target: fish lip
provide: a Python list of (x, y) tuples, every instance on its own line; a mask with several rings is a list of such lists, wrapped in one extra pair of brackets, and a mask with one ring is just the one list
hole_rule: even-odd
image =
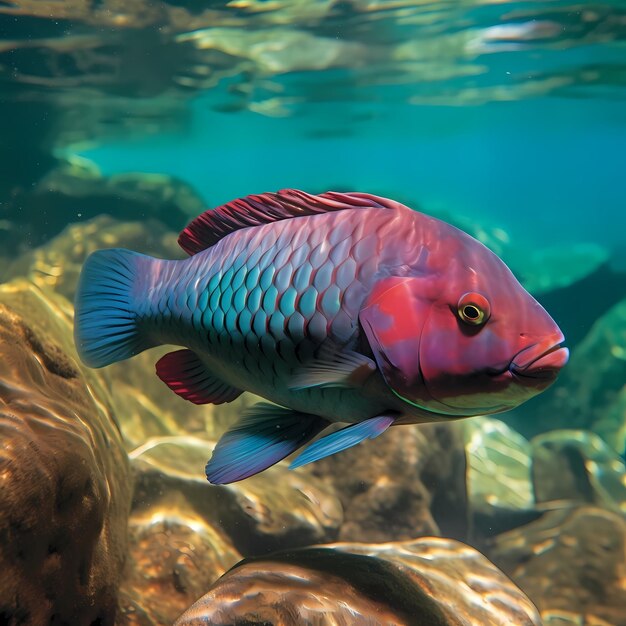
[(544, 340), (530, 346), (519, 352), (513, 359), (509, 367), (509, 371), (514, 375), (531, 378), (547, 378), (554, 377), (563, 366), (567, 363), (569, 356), (569, 350), (561, 345), (564, 340), (563, 334), (559, 331)]

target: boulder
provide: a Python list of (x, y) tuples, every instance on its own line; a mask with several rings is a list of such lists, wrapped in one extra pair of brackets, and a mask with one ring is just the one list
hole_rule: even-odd
[(527, 440), (500, 420), (488, 417), (477, 417), (463, 422), (467, 460), (467, 485), (469, 514), (472, 524), (472, 539), (480, 541), (483, 536), (492, 535), (514, 527), (535, 518), (535, 497), (531, 478), (532, 446)]
[(436, 423), (432, 424), (398, 426), (390, 429), (379, 437), (311, 464), (311, 472), (333, 487), (343, 504), (344, 519), (339, 532), (339, 539), (347, 541), (377, 542), (407, 539), (420, 535), (445, 534), (463, 539), (467, 531), (465, 472), (465, 456), (461, 431), (457, 424)]
[(130, 453), (136, 476), (135, 502), (143, 507), (155, 501), (166, 507), (173, 494), (189, 503), (198, 516), (224, 535), (228, 537), (237, 550), (246, 556), (264, 554), (281, 548), (296, 547), (335, 539), (342, 520), (342, 508), (332, 489), (311, 475), (306, 469), (291, 472), (283, 462), (258, 475), (237, 483), (217, 486), (209, 484), (204, 473), (204, 467), (214, 447), (214, 442), (191, 436), (174, 437), (154, 438)]
[(113, 624), (117, 602), (117, 590), (126, 554), (127, 521), (131, 499), (131, 479), (128, 462), (105, 388), (94, 373), (80, 368), (73, 347), (70, 306), (66, 301), (24, 280), (0, 285), (0, 475), (2, 482), (0, 498), (0, 615), (5, 623), (43, 624), (62, 623), (81, 625)]
[(604, 508), (626, 513), (626, 467), (623, 459), (612, 450), (598, 435), (588, 431), (556, 430), (537, 436), (532, 440), (533, 458), (533, 480), (537, 503), (547, 505), (564, 501), (595, 504)]
[(626, 392), (624, 388), (626, 377), (626, 298), (614, 306), (595, 323), (585, 338), (575, 349), (555, 388), (538, 407), (535, 420), (550, 424), (553, 429), (587, 429), (599, 434), (619, 455), (623, 453), (626, 446)]
[(422, 538), (417, 540), (382, 544), (339, 544), (276, 553), (270, 556), (242, 561), (216, 582), (208, 592), (175, 622), (175, 626), (189, 626), (235, 624), (359, 624), (405, 626), (424, 624), (436, 626), (460, 626), (464, 624), (533, 626), (541, 624), (536, 607), (515, 585), (479, 552), (457, 541), (439, 538)]
[(497, 537), (488, 555), (536, 604), (545, 618), (552, 624), (568, 624), (567, 620), (559, 622), (558, 614), (563, 613), (576, 618), (568, 623), (583, 624), (599, 624), (603, 622), (616, 626), (626, 626), (626, 589), (623, 584), (626, 577), (626, 521), (622, 514), (594, 507), (584, 506), (579, 508), (550, 511), (538, 520)]
[[(131, 359), (108, 367), (94, 374), (107, 389), (112, 407), (120, 423), (126, 447), (129, 451), (154, 436), (168, 436), (183, 433), (193, 433), (215, 439), (235, 421), (243, 408), (254, 402), (254, 396), (246, 394), (235, 402), (217, 407), (209, 405), (196, 406), (180, 398), (158, 379), (155, 372), (155, 362), (173, 347), (159, 347), (141, 354)], [(26, 276), (36, 285), (47, 291), (53, 290), (72, 301), (81, 267), (88, 255), (98, 249), (110, 247), (124, 247), (162, 258), (179, 258), (185, 255), (177, 244), (177, 233), (168, 229), (159, 221), (152, 219), (140, 222), (121, 222), (104, 214), (93, 219), (69, 225), (58, 235), (40, 247), (26, 253), (5, 267), (0, 278), (7, 280), (16, 276)]]
[(115, 626), (170, 624), (220, 576), (241, 558), (229, 539), (219, 528), (200, 516), (183, 494), (172, 489), (167, 489), (160, 498), (146, 502), (135, 500), (129, 524), (129, 555), (120, 589), (120, 611)]
[(240, 416), (242, 411), (259, 400), (257, 396), (247, 393), (243, 394), (233, 402), (220, 405), (195, 405), (175, 394), (156, 376), (155, 365), (160, 357), (176, 348), (169, 346), (161, 346), (147, 351), (128, 360), (110, 366), (100, 373), (111, 392), (111, 401), (119, 418), (126, 447), (129, 452), (153, 437), (164, 437), (188, 434), (216, 441)]
[(89, 254), (103, 248), (121, 247), (164, 258), (182, 258), (184, 254), (176, 242), (177, 236), (175, 232), (166, 228), (163, 223), (153, 218), (142, 221), (119, 221), (107, 215), (99, 215), (93, 219), (70, 224), (62, 232), (42, 246), (29, 250), (3, 268), (1, 278), (5, 281), (15, 277), (27, 277), (38, 286), (51, 289), (73, 301), (78, 278), (84, 262)]
[[(107, 236), (92, 232), (89, 225), (93, 219), (100, 219), (105, 215), (125, 222), (143, 224), (144, 242), (138, 244), (138, 249), (151, 247), (164, 230), (164, 225), (173, 233), (178, 233), (189, 220), (205, 210), (206, 206), (203, 200), (190, 185), (172, 176), (137, 172), (104, 176), (87, 160), (71, 156), (65, 161), (60, 161), (55, 168), (48, 171), (36, 185), (17, 190), (8, 200), (4, 209), (7, 233), (0, 232), (0, 241), (9, 256), (15, 259), (21, 253), (28, 259), (38, 247), (46, 244), (71, 224), (77, 223), (72, 232), (63, 236), (55, 249), (67, 252), (71, 263), (75, 263), (80, 254), (93, 243), (106, 244)], [(110, 240), (139, 238), (137, 232), (141, 226), (121, 226), (107, 235)], [(80, 234), (83, 229), (90, 235), (88, 240), (72, 239), (70, 235)], [(64, 258), (52, 258), (42, 260), (64, 263)], [(51, 276), (64, 281), (58, 273)], [(70, 272), (68, 281), (74, 277)]]
[(249, 555), (262, 554), (284, 547), (296, 547), (335, 538), (341, 519), (341, 506), (330, 490), (305, 471), (291, 472), (281, 463), (260, 475), (228, 486), (213, 486), (206, 481), (203, 469), (214, 443), (191, 436), (171, 436), (151, 439), (130, 453), (135, 477), (135, 490), (130, 521), (129, 556), (121, 587), (118, 626), (170, 624), (218, 578), (241, 558), (241, 553)]

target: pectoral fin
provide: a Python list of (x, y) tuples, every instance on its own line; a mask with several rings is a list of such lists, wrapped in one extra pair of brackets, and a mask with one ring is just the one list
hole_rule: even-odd
[(376, 363), (365, 355), (338, 346), (332, 342), (327, 341), (320, 348), (315, 359), (300, 368), (295, 374), (289, 384), (289, 389), (298, 390), (314, 387), (328, 388), (333, 387), (357, 387), (363, 384), (376, 369)]
[(395, 420), (397, 416), (387, 415), (381, 415), (356, 424), (351, 425), (322, 438), (307, 447), (290, 465), (290, 470), (318, 460), (344, 450), (357, 444), (366, 439), (372, 439), (383, 433)]

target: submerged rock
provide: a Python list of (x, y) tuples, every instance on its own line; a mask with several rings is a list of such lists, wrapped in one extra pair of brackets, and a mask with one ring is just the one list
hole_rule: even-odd
[(388, 541), (406, 539), (420, 535), (429, 535), (443, 533), (457, 537), (464, 537), (467, 529), (465, 474), (465, 455), (460, 430), (453, 424), (438, 423), (415, 426), (401, 426), (390, 429), (374, 441), (367, 441), (310, 465), (313, 474), (322, 478), (337, 491), (344, 507), (344, 519), (339, 532), (339, 539), (347, 541)]
[[(180, 231), (190, 219), (205, 210), (205, 203), (190, 185), (173, 177), (159, 174), (137, 173), (103, 176), (90, 165), (74, 158), (50, 171), (35, 187), (20, 190), (8, 199), (4, 208), (8, 231), (0, 236), (0, 240), (7, 254), (14, 258), (20, 253), (30, 255), (33, 249), (45, 244), (71, 224), (78, 222), (71, 232), (65, 234), (57, 244), (57, 252), (68, 252), (71, 264), (76, 262), (81, 253), (81, 246), (113, 247), (116, 238), (137, 241), (137, 249), (149, 252), (165, 229), (163, 224), (174, 233)], [(89, 225), (91, 218), (102, 219), (103, 214), (127, 222), (143, 224), (144, 241), (140, 238), (138, 225), (129, 227), (130, 233), (126, 235), (123, 227), (115, 229), (107, 235), (100, 236)], [(53, 253), (45, 260), (58, 262), (58, 256)], [(181, 255), (181, 250), (175, 250), (174, 255)], [(75, 277), (70, 273), (68, 283)], [(80, 238), (88, 235), (86, 241)], [(110, 228), (105, 220), (104, 225)]]
[(521, 247), (510, 250), (505, 259), (518, 276), (526, 289), (536, 295), (573, 285), (596, 271), (609, 260), (610, 254), (607, 249), (596, 244), (580, 242), (576, 243), (569, 243), (543, 248)]
[(626, 467), (623, 460), (597, 435), (588, 431), (558, 430), (537, 436), (532, 440), (533, 454), (533, 479), (537, 502), (544, 503), (566, 500), (572, 502), (596, 504), (603, 507), (626, 513)]
[(479, 552), (452, 539), (424, 538), (411, 541), (382, 544), (341, 544), (277, 553), (267, 557), (244, 560), (219, 579), (207, 594), (186, 611), (176, 622), (176, 626), (188, 626), (206, 624), (342, 624), (403, 625), (428, 624), (444, 626), (465, 624), (533, 626), (541, 624), (536, 608), (518, 588)]
[[(236, 421), (243, 410), (258, 400), (256, 396), (245, 393), (233, 402), (222, 405), (195, 405), (183, 399), (171, 391), (156, 375), (155, 364), (161, 356), (172, 350), (171, 346), (152, 349), (129, 360), (111, 365), (102, 374), (111, 390), (111, 401), (120, 422), (126, 447), (129, 452), (145, 443), (151, 438), (186, 435), (192, 435), (216, 441), (226, 429)], [(203, 465), (199, 474), (203, 474)]]
[[(148, 216), (175, 227), (182, 221), (194, 217), (206, 209), (205, 204), (201, 197), (189, 184), (178, 178), (165, 174), (156, 173), (134, 172), (104, 176), (87, 160), (75, 156), (55, 167), (41, 179), (35, 190), (38, 194), (59, 194), (73, 199), (94, 200), (100, 204), (108, 199), (113, 202), (105, 212), (116, 217), (130, 220)], [(94, 217), (101, 213), (101, 209), (87, 205), (82, 210), (82, 215), (86, 218)]]
[(93, 373), (78, 367), (71, 333), (71, 310), (67, 302), (25, 281), (17, 281), (0, 286), (0, 476), (2, 480), (0, 495), (0, 621), (10, 624), (113, 624), (116, 607), (116, 593), (126, 553), (126, 528), (131, 496), (131, 481), (128, 462), (104, 387)]
[(121, 222), (107, 215), (101, 215), (88, 221), (70, 224), (58, 235), (41, 247), (28, 251), (4, 268), (0, 277), (5, 281), (18, 276), (28, 278), (38, 286), (51, 289), (73, 301), (78, 279), (83, 263), (90, 254), (102, 248), (121, 247), (164, 258), (182, 258), (184, 254), (176, 242), (177, 235), (155, 219), (134, 222), (130, 221)]
[(341, 506), (332, 491), (304, 472), (291, 472), (283, 465), (278, 465), (253, 478), (227, 486), (213, 486), (206, 481), (203, 469), (214, 443), (190, 436), (152, 438), (130, 454), (136, 482), (130, 521), (129, 556), (121, 588), (118, 626), (170, 624), (220, 576), (241, 558), (241, 554), (254, 555), (269, 552), (284, 547), (298, 547), (335, 538), (341, 518)]
[(583, 429), (591, 430), (601, 436), (618, 454), (622, 454), (626, 446), (626, 391), (624, 385), (626, 378), (626, 300), (622, 300), (597, 321), (583, 341), (576, 347), (554, 390), (539, 407), (539, 416), (548, 419), (552, 428)]
[(115, 626), (137, 624), (170, 624), (220, 576), (241, 558), (226, 535), (198, 514), (189, 501), (179, 492), (168, 490), (161, 499), (146, 501), (135, 499), (129, 525), (129, 555), (120, 591), (120, 613)]
[(166, 506), (170, 498), (184, 498), (201, 518), (230, 538), (234, 546), (244, 555), (258, 555), (282, 548), (301, 546), (335, 539), (342, 519), (341, 505), (331, 489), (304, 471), (290, 471), (285, 464), (279, 464), (258, 475), (241, 482), (216, 487), (208, 483), (204, 474), (204, 467), (215, 443), (194, 437), (153, 438), (130, 454), (136, 473), (135, 501), (143, 506), (156, 500)]
[(542, 618), (543, 626), (613, 626), (615, 625), (602, 619), (594, 615), (581, 615), (571, 611), (565, 610), (551, 610), (542, 613)]
[[(218, 407), (193, 405), (177, 396), (158, 379), (155, 373), (155, 362), (172, 347), (161, 347), (149, 351), (124, 362), (112, 365), (94, 375), (108, 388), (110, 401), (119, 420), (127, 449), (133, 449), (151, 437), (191, 433), (216, 438), (232, 423), (241, 410), (252, 402), (252, 396), (246, 395), (234, 403)], [(7, 280), (15, 276), (26, 276), (36, 285), (47, 290), (52, 290), (72, 300), (82, 265), (89, 254), (101, 248), (124, 247), (162, 258), (175, 258), (185, 256), (177, 243), (177, 233), (168, 229), (160, 222), (152, 219), (138, 222), (121, 222), (104, 214), (91, 220), (69, 225), (64, 231), (42, 246), (26, 253), (3, 269), (0, 278)]]
[(535, 517), (535, 497), (531, 478), (532, 454), (532, 446), (527, 440), (500, 420), (486, 417), (479, 417), (467, 421), (463, 424), (467, 457), (467, 485), (469, 514), (472, 520), (472, 527), (476, 536), (495, 534), (519, 525)]
[(531, 461), (532, 447), (527, 440), (500, 420), (486, 417), (478, 417), (467, 421), (464, 425), (466, 440), (466, 450), (468, 457), (468, 489), (471, 506), (474, 511), (489, 513), (493, 508), (514, 509), (525, 509), (532, 508), (534, 500), (531, 478)]
[[(623, 515), (593, 507), (550, 511), (537, 521), (499, 536), (489, 553), (491, 559), (509, 575), (538, 606), (549, 624), (601, 624), (602, 620), (613, 626), (626, 626), (626, 590), (624, 583), (626, 576), (626, 522)], [(559, 611), (575, 617), (579, 621), (558, 622)]]

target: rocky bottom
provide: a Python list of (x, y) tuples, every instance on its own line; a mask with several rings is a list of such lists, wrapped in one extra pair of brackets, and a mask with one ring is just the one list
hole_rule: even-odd
[[(49, 245), (63, 247), (63, 254), (36, 253), (36, 262), (16, 264), (36, 280), (17, 279), (0, 285), (0, 428), (3, 444), (0, 456), (0, 625), (152, 626), (173, 624), (470, 625), (626, 626), (626, 470), (621, 452), (624, 440), (624, 302), (607, 313), (574, 352), (563, 386), (541, 406), (569, 406), (564, 398), (575, 398), (578, 412), (588, 407), (589, 423), (577, 416), (576, 429), (518, 433), (502, 420), (481, 417), (461, 422), (393, 428), (378, 439), (292, 472), (282, 463), (257, 476), (229, 486), (211, 486), (202, 471), (217, 438), (253, 398), (248, 395), (225, 407), (194, 407), (176, 397), (153, 376), (158, 350), (98, 372), (80, 366), (72, 340), (72, 281), (41, 281), (41, 276), (71, 276), (61, 267), (52, 271), (46, 259), (53, 258), (78, 267), (88, 251), (72, 243), (83, 236), (73, 227)], [(97, 233), (110, 246), (124, 246), (138, 230), (102, 220)], [(595, 377), (584, 373), (593, 354)], [(543, 422), (565, 424), (564, 415)]]
[(176, 621), (176, 626), (188, 626), (206, 624), (377, 624), (402, 626), (416, 624), (450, 625), (479, 624), (537, 626), (541, 624), (539, 613), (531, 601), (500, 571), (476, 550), (453, 540), (438, 538), (422, 538), (414, 541), (380, 544), (340, 544), (276, 553), (270, 556), (244, 560), (219, 579), (208, 592)]

